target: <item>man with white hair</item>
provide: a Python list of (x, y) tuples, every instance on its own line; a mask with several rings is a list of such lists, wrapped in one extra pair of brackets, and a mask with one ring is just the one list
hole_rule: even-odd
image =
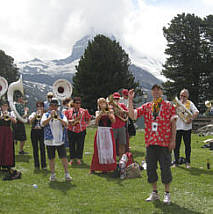
[(53, 92), (48, 92), (47, 95), (47, 99), (48, 100), (44, 101), (44, 111), (47, 112), (49, 108), (50, 103), (54, 95)]
[(179, 164), (179, 159), (180, 149), (182, 137), (185, 145), (186, 166), (188, 168), (192, 167), (190, 166), (191, 146), (191, 135), (192, 125), (192, 121), (198, 116), (199, 112), (198, 110), (192, 101), (188, 100), (189, 96), (189, 91), (186, 89), (182, 89), (180, 93), (180, 100), (181, 102), (185, 107), (187, 109), (191, 112), (192, 112), (192, 118), (186, 121), (186, 123), (178, 114), (178, 118), (176, 124), (176, 131), (177, 129), (176, 138), (176, 146), (174, 152), (175, 159), (174, 163), (174, 167)]

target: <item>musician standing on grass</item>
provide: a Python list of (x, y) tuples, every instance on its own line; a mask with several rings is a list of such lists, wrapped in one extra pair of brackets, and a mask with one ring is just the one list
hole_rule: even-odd
[(182, 137), (183, 137), (184, 142), (185, 146), (186, 166), (188, 168), (192, 167), (190, 166), (191, 146), (191, 136), (192, 124), (192, 120), (196, 118), (198, 116), (199, 112), (195, 105), (189, 99), (188, 101), (189, 96), (189, 92), (187, 89), (183, 89), (180, 93), (180, 99), (181, 103), (185, 106), (185, 108), (192, 112), (192, 118), (185, 122), (179, 117), (178, 117), (176, 125), (177, 129), (176, 138), (176, 146), (174, 151), (175, 161), (173, 166), (175, 167), (175, 166), (179, 164), (179, 159), (180, 149)]
[[(114, 105), (115, 104), (121, 108), (118, 108), (114, 106), (113, 107), (115, 110), (115, 121), (116, 122), (112, 123), (113, 133), (116, 144), (117, 154), (119, 154), (119, 159), (121, 159), (122, 155), (125, 153), (128, 148), (129, 143), (128, 140), (129, 140), (128, 133), (126, 127), (126, 121), (124, 121), (125, 115), (127, 116), (128, 114), (128, 110), (125, 104), (121, 103), (119, 103), (120, 98), (120, 94), (118, 92), (114, 92), (112, 96), (113, 96), (113, 103), (110, 105)], [(123, 117), (123, 121), (122, 119)]]
[(129, 116), (135, 120), (140, 117), (144, 115), (145, 123), (145, 134), (146, 154), (147, 170), (148, 182), (152, 185), (153, 191), (146, 201), (150, 201), (159, 200), (159, 197), (157, 189), (157, 182), (158, 178), (157, 171), (157, 163), (159, 160), (161, 172), (161, 178), (162, 182), (165, 186), (165, 193), (163, 202), (169, 204), (171, 200), (169, 190), (170, 184), (172, 180), (172, 176), (170, 167), (171, 163), (171, 156), (170, 152), (175, 148), (176, 120), (177, 117), (174, 106), (169, 102), (162, 100), (162, 90), (160, 85), (155, 84), (152, 88), (153, 101), (144, 104), (140, 107), (136, 109), (133, 109), (133, 105), (134, 91), (133, 89), (129, 91)]
[[(25, 124), (17, 118), (17, 123), (13, 125), (13, 137), (15, 142), (20, 141), (20, 144), (19, 155), (24, 155), (29, 153), (24, 151), (24, 147), (26, 139), (27, 139), (26, 134)], [(17, 111), (21, 117), (26, 118), (28, 113), (29, 109), (28, 107), (25, 107), (25, 102), (21, 93), (16, 93), (17, 103), (15, 103), (15, 107)]]
[(41, 165), (42, 169), (46, 169), (46, 157), (44, 139), (44, 130), (42, 126), (41, 125), (41, 119), (44, 112), (44, 103), (40, 101), (39, 100), (36, 104), (37, 111), (32, 113), (29, 117), (29, 121), (31, 125), (32, 123), (31, 136), (31, 140), (33, 149), (34, 165), (35, 169), (39, 169), (40, 168), (39, 155), (39, 149), (40, 151), (40, 155)]
[(90, 122), (91, 118), (91, 116), (88, 112), (88, 110), (81, 108), (81, 98), (79, 97), (74, 97), (73, 100), (73, 107), (66, 111), (64, 113), (67, 118), (69, 123), (68, 126), (68, 137), (70, 153), (70, 160), (69, 165), (72, 165), (74, 159), (77, 159), (77, 164), (80, 165), (83, 157), (84, 142), (86, 134), (86, 130), (87, 126)]
[(67, 181), (71, 181), (72, 179), (70, 176), (68, 169), (68, 163), (66, 155), (66, 150), (64, 144), (64, 140), (63, 127), (66, 127), (68, 123), (66, 116), (59, 111), (58, 112), (59, 101), (55, 98), (53, 98), (50, 103), (49, 110), (48, 112), (44, 113), (41, 120), (41, 124), (44, 128), (44, 142), (47, 148), (47, 150), (49, 162), (50, 171), (51, 171), (50, 181), (54, 181), (56, 180), (55, 167), (55, 151), (57, 150), (59, 158), (61, 159), (63, 167), (64, 167), (65, 175), (65, 180)]

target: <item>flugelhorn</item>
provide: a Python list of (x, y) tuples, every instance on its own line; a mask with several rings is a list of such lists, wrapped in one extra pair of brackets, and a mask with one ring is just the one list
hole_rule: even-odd
[(5, 121), (9, 121), (10, 119), (9, 112), (7, 111), (3, 112), (1, 112), (1, 118)]
[(3, 77), (0, 76), (0, 98), (6, 93), (8, 88), (8, 84), (7, 80)]
[(27, 118), (23, 118), (18, 112), (15, 107), (13, 99), (14, 92), (18, 90), (19, 91), (23, 94), (24, 94), (23, 84), (22, 80), (22, 76), (20, 76), (19, 80), (10, 84), (8, 88), (7, 96), (11, 110), (14, 111), (15, 114), (20, 121), (24, 123), (27, 123)]

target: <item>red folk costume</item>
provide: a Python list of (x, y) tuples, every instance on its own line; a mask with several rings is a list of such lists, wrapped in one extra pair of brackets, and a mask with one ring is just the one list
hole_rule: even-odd
[(88, 110), (81, 108), (80, 107), (77, 113), (74, 112), (74, 108), (71, 108), (71, 109), (64, 111), (64, 113), (68, 120), (72, 120), (75, 119), (80, 116), (80, 118), (79, 123), (74, 126), (70, 123), (69, 122), (68, 129), (69, 130), (73, 132), (78, 133), (83, 131), (86, 130), (87, 126), (86, 120), (87, 122), (91, 117), (91, 116), (88, 111)]
[(94, 144), (94, 152), (90, 169), (92, 170), (90, 171), (101, 171), (105, 172), (110, 171), (114, 171), (116, 168), (116, 148), (111, 125), (111, 121), (107, 115), (105, 115), (100, 118), (98, 125), (98, 128), (95, 135)]
[[(11, 124), (11, 120), (6, 121), (6, 120), (0, 118), (0, 166), (7, 167), (13, 167), (15, 166), (14, 149), (12, 133), (10, 126)], [(0, 114), (2, 113), (0, 110)], [(11, 114), (10, 112), (9, 114)]]

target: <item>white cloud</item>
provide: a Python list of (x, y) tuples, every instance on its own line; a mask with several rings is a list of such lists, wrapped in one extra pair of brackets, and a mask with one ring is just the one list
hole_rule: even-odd
[(29, 60), (35, 57), (43, 59), (54, 59), (67, 57), (70, 54), (72, 46), (75, 42), (93, 30), (98, 33), (112, 33), (127, 47), (134, 48), (137, 55), (148, 55), (162, 60), (165, 57), (163, 53), (165, 48), (166, 42), (162, 33), (162, 27), (166, 25), (178, 13), (186, 12), (194, 13), (200, 16), (207, 16), (213, 9), (212, 0), (190, 0), (186, 1), (178, 0), (171, 1), (165, 0), (108, 0), (21, 0), (17, 1), (7, 0), (0, 0), (0, 27), (1, 31), (0, 38), (0, 48), (13, 57), (18, 61)]

